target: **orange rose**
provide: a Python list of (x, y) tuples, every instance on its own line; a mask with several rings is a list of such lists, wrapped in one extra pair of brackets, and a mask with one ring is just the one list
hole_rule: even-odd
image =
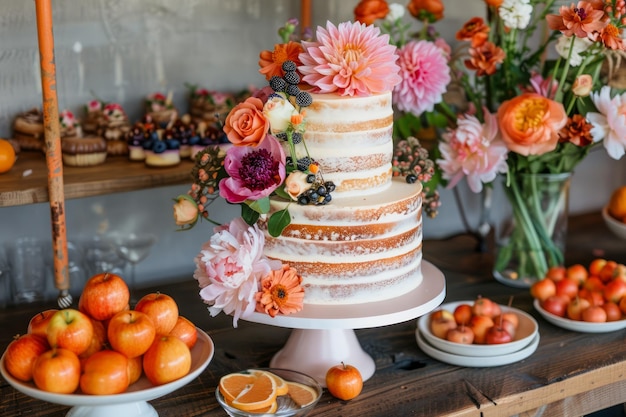
[(497, 114), (501, 134), (509, 150), (525, 156), (532, 155), (540, 155), (554, 150), (559, 140), (559, 132), (566, 124), (568, 120), (565, 110), (562, 104), (554, 101), (535, 93), (525, 93), (502, 103)]
[(230, 142), (237, 146), (257, 146), (265, 137), (270, 128), (269, 120), (263, 115), (263, 102), (259, 99), (255, 97), (249, 97), (248, 99), (234, 107), (228, 115), (223, 129), (227, 136)]
[(467, 21), (463, 26), (456, 34), (456, 39), (463, 41), (471, 41), (472, 47), (476, 48), (483, 45), (488, 39), (488, 34), (490, 30), (489, 26), (485, 24), (484, 19), (479, 17), (475, 17)]
[(412, 16), (420, 20), (427, 18), (430, 22), (434, 22), (440, 20), (444, 17), (444, 6), (441, 0), (410, 0), (409, 5), (408, 3), (407, 8)]
[(361, 23), (368, 24), (373, 24), (377, 19), (381, 19), (386, 17), (389, 12), (389, 6), (385, 0), (361, 0), (357, 5), (354, 10), (355, 20)]

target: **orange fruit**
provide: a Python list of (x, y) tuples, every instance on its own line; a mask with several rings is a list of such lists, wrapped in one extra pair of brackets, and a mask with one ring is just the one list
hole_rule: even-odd
[(626, 185), (618, 188), (613, 192), (611, 196), (607, 207), (609, 214), (613, 217), (618, 220), (622, 220), (626, 218)]
[(288, 393), (288, 387), (286, 381), (279, 376), (273, 373), (265, 371), (253, 369), (247, 370), (254, 375), (258, 375), (263, 372), (275, 380), (276, 386), (277, 396), (284, 395)]
[(296, 404), (298, 404), (300, 407), (304, 407), (310, 404), (316, 400), (318, 396), (318, 393), (313, 387), (299, 383), (290, 381), (287, 381), (286, 383), (288, 387), (288, 394)]
[(0, 138), (0, 174), (7, 172), (12, 168), (16, 160), (15, 150), (9, 141)]
[(254, 379), (252, 383), (247, 385), (243, 391), (232, 401), (232, 406), (238, 409), (245, 411), (257, 410), (263, 408), (271, 406), (274, 401), (276, 401), (277, 393), (275, 380), (265, 372), (253, 374)]
[(219, 386), (220, 392), (229, 404), (238, 396), (250, 385), (254, 383), (256, 376), (250, 374), (240, 373), (233, 373), (224, 376), (220, 379)]

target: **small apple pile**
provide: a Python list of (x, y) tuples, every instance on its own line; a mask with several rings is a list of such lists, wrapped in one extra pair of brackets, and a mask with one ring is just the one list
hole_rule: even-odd
[(429, 326), (431, 333), (435, 336), (455, 343), (466, 344), (499, 344), (511, 342), (514, 338), (519, 322), (517, 314), (513, 312), (502, 312), (500, 305), (487, 298), (479, 296), (471, 303), (461, 303), (452, 311), (440, 308), (429, 315)]
[(191, 349), (197, 341), (197, 329), (193, 323), (179, 314), (177, 303), (171, 296), (159, 293), (150, 293), (141, 298), (131, 311), (129, 304), (130, 294), (128, 286), (119, 275), (108, 273), (93, 275), (85, 284), (78, 303), (78, 308), (52, 309), (40, 312), (29, 320), (26, 334), (16, 337), (6, 349), (5, 364), (7, 371), (18, 380), (25, 382), (33, 381), (36, 387), (44, 391), (63, 394), (69, 394), (79, 391), (84, 394), (105, 395), (123, 393), (144, 374), (153, 385), (161, 385), (183, 377), (191, 368)]
[(615, 321), (623, 319), (626, 314), (626, 266), (611, 260), (596, 258), (590, 264), (588, 268), (580, 264), (575, 264), (568, 267), (563, 266), (553, 267), (548, 270), (545, 277), (531, 285), (530, 292), (532, 297), (538, 300), (543, 309), (556, 316), (573, 320), (598, 323)]

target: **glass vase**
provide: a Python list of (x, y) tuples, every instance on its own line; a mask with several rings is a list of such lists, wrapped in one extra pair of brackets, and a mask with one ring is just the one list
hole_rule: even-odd
[(505, 194), (512, 210), (511, 216), (504, 220), (496, 235), (496, 248), (493, 272), (495, 279), (513, 287), (528, 288), (536, 281), (542, 279), (550, 267), (564, 265), (564, 254), (567, 231), (569, 192), (571, 173), (559, 174), (519, 174), (508, 183), (503, 183)]

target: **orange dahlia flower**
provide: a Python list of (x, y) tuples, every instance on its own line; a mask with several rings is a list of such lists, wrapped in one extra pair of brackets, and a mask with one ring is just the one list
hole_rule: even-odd
[(298, 66), (300, 65), (299, 54), (304, 51), (301, 43), (290, 41), (285, 44), (275, 44), (273, 51), (265, 50), (260, 53), (260, 57), (259, 64), (260, 68), (259, 72), (265, 76), (268, 81), (274, 76), (284, 77), (284, 72), (282, 69), (282, 64), (286, 61), (293, 61)]
[(384, 0), (361, 0), (357, 5), (354, 10), (355, 20), (361, 23), (369, 24), (373, 24), (377, 19), (381, 19), (386, 17), (389, 12), (389, 8), (388, 3)]
[(535, 93), (524, 93), (503, 103), (498, 110), (497, 116), (502, 137), (509, 150), (525, 156), (532, 155), (541, 155), (555, 149), (559, 140), (559, 131), (568, 123), (568, 117), (562, 104)]
[(497, 71), (497, 65), (503, 62), (506, 55), (503, 49), (488, 41), (476, 48), (472, 47), (469, 50), (470, 59), (465, 60), (465, 65), (468, 69), (476, 71), (476, 76), (491, 75)]
[(282, 269), (272, 271), (265, 277), (261, 280), (261, 291), (256, 293), (255, 299), (257, 300), (256, 311), (268, 314), (273, 318), (278, 314), (290, 314), (298, 312), (302, 309), (304, 297), (304, 290), (301, 285), (302, 278), (296, 271), (287, 264), (283, 264)]
[(471, 41), (471, 46), (476, 48), (482, 45), (487, 41), (489, 32), (490, 30), (489, 26), (485, 23), (483, 18), (478, 17), (474, 17), (467, 21), (463, 26), (456, 34), (456, 39), (462, 41)]

